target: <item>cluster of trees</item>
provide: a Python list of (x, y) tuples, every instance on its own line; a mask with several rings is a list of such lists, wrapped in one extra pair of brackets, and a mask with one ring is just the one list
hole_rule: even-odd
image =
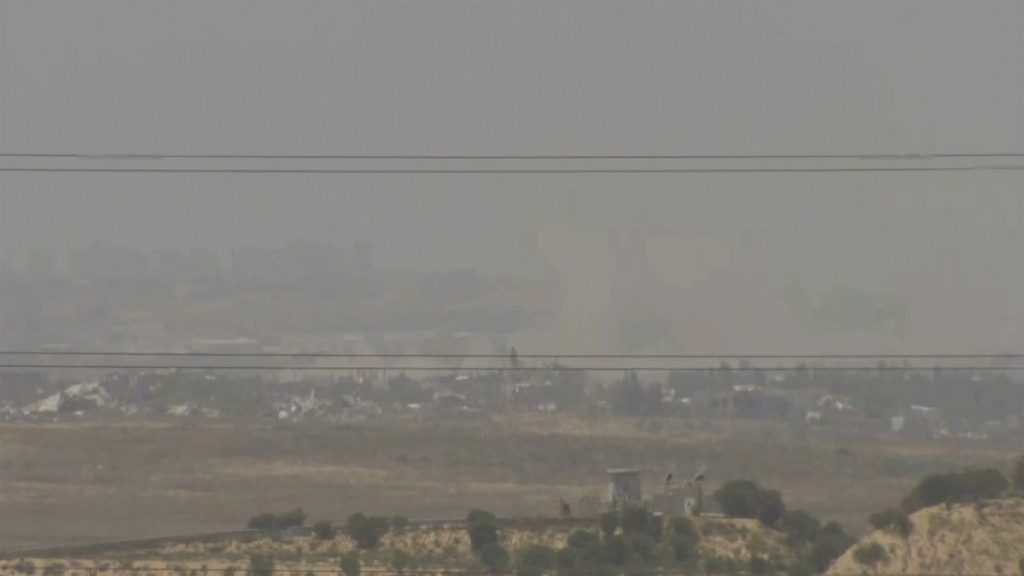
[(510, 556), (507, 550), (501, 546), (499, 539), (499, 530), (497, 517), (492, 513), (478, 509), (470, 512), (467, 517), (467, 531), (470, 541), (472, 551), (483, 565), (493, 573), (499, 573), (506, 570), (510, 562)]
[(377, 548), (385, 535), (390, 531), (400, 531), (408, 525), (408, 518), (404, 516), (397, 516), (390, 518), (379, 516), (368, 516), (362, 513), (357, 513), (348, 517), (345, 528), (345, 533), (354, 540), (359, 549), (367, 550)]
[(835, 521), (824, 524), (812, 515), (802, 510), (787, 511), (780, 493), (775, 490), (766, 489), (749, 480), (733, 480), (725, 483), (712, 496), (719, 504), (724, 514), (729, 517), (757, 519), (760, 523), (769, 528), (781, 530), (786, 533), (788, 545), (795, 551), (798, 559), (791, 572), (799, 574), (809, 574), (822, 572), (856, 541)]
[(262, 513), (255, 516), (251, 517), (247, 523), (248, 529), (261, 530), (278, 530), (299, 527), (305, 524), (306, 516), (302, 508), (297, 508), (285, 513)]
[[(339, 567), (346, 576), (359, 576), (361, 569), (361, 559), (359, 550), (373, 550), (379, 548), (382, 539), (390, 532), (400, 532), (408, 526), (410, 520), (404, 516), (384, 517), (356, 513), (349, 516), (343, 530), (356, 544), (358, 550), (349, 551), (339, 559)], [(413, 559), (406, 551), (396, 549), (391, 552), (390, 563), (396, 573), (401, 574), (412, 565)], [(314, 524), (314, 535), (320, 539), (328, 539), (334, 536), (335, 530), (329, 521), (321, 521)]]
[(905, 538), (909, 536), (913, 529), (913, 523), (909, 516), (905, 511), (893, 508), (890, 508), (871, 515), (869, 520), (871, 524), (875, 529), (882, 530), (890, 530), (904, 537)]
[(698, 549), (700, 534), (688, 518), (676, 517), (665, 523), (662, 517), (654, 515), (642, 508), (626, 508), (619, 512), (609, 512), (599, 516), (600, 531), (576, 530), (569, 535), (564, 546), (558, 550), (537, 544), (526, 546), (517, 551), (513, 565), (518, 576), (536, 576), (552, 572), (570, 575), (609, 575), (622, 572), (624, 568), (630, 567), (641, 570), (656, 564), (673, 564), (681, 566), (696, 566), (699, 559)]
[(732, 480), (727, 482), (711, 495), (719, 504), (724, 514), (730, 517), (743, 518), (756, 518), (764, 525), (768, 527), (775, 527), (785, 512), (784, 506), (781, 495), (778, 491), (761, 488), (755, 482), (747, 480)]
[(795, 544), (794, 533), (789, 531), (789, 526), (797, 523), (790, 518), (797, 512), (785, 514), (782, 525), (787, 531), (791, 543), (797, 551), (798, 560), (792, 572), (796, 574), (803, 574), (820, 573), (826, 571), (833, 561), (843, 554), (847, 549), (855, 543), (856, 539), (845, 532), (841, 525), (835, 522), (828, 522), (818, 528), (814, 528), (804, 534), (800, 544)]
[[(958, 503), (973, 502), (1001, 497), (1009, 494), (1024, 496), (1024, 454), (1014, 462), (1010, 478), (1005, 477), (997, 468), (969, 469), (955, 473), (930, 475), (921, 480), (902, 501), (901, 508), (890, 508), (870, 515), (870, 522), (874, 529), (891, 531), (905, 538), (912, 533), (914, 526), (909, 514), (930, 506)], [(854, 557), (861, 564), (872, 566), (886, 558), (885, 550), (875, 542), (858, 547), (854, 552)]]
[(945, 474), (935, 474), (925, 477), (902, 502), (904, 512), (911, 513), (923, 508), (940, 504), (948, 504), (962, 502), (973, 502), (986, 499), (998, 498), (1006, 493), (1010, 487), (1010, 482), (997, 468), (988, 468)]
[[(248, 565), (247, 576), (274, 576), (275, 572), (275, 559), (273, 555), (269, 553), (254, 553), (249, 556)], [(360, 576), (362, 565), (359, 553), (356, 551), (351, 551), (341, 556), (339, 563), (339, 567), (345, 576)], [(233, 574), (233, 569), (228, 569), (227, 573)]]
[[(558, 549), (536, 544), (520, 547), (513, 556), (501, 543), (498, 518), (490, 512), (474, 509), (466, 518), (466, 529), (472, 552), (483, 567), (494, 575), (513, 571), (519, 576), (537, 576), (553, 573), (569, 576), (609, 576), (628, 570), (642, 571), (665, 566), (716, 573), (745, 572), (756, 574), (767, 574), (786, 569), (792, 574), (811, 574), (825, 571), (832, 561), (852, 545), (854, 540), (836, 523), (824, 524), (803, 510), (787, 511), (778, 492), (762, 488), (752, 481), (730, 481), (714, 494), (727, 516), (757, 519), (767, 527), (785, 532), (789, 546), (796, 552), (797, 564), (790, 566), (756, 556), (744, 562), (711, 554), (704, 558), (700, 552), (701, 534), (689, 517), (664, 518), (643, 508), (629, 507), (600, 515), (597, 530), (576, 529), (568, 537), (564, 546)], [(392, 518), (357, 513), (350, 516), (343, 527), (337, 528), (328, 521), (320, 520), (313, 525), (313, 535), (322, 540), (331, 539), (339, 529), (353, 539), (358, 548), (340, 557), (338, 567), (345, 576), (360, 576), (362, 564), (360, 551), (378, 549), (385, 534), (406, 528), (409, 519), (400, 516)], [(302, 525), (306, 516), (297, 509), (285, 514), (263, 514), (256, 516), (250, 524), (273, 527)], [(265, 553), (250, 556), (249, 576), (273, 576), (275, 558)], [(403, 550), (392, 550), (390, 559), (391, 569), (400, 574), (412, 566), (413, 558)]]
[(900, 509), (890, 508), (870, 515), (870, 523), (875, 529), (892, 531), (904, 537), (909, 536), (913, 529), (913, 521), (908, 515), (926, 507), (944, 504), (971, 502), (1002, 497), (1012, 490), (1016, 494), (1024, 495), (1024, 455), (1015, 461), (1012, 473), (1009, 479), (996, 468), (970, 469), (960, 472), (945, 474), (933, 474), (922, 479), (902, 501)]
[[(803, 510), (787, 510), (780, 493), (748, 480), (727, 481), (712, 495), (727, 517), (756, 519), (765, 527), (783, 532), (797, 560), (792, 566), (781, 566), (755, 555), (743, 566), (734, 559), (712, 555), (702, 559), (699, 548), (701, 535), (689, 518), (675, 517), (667, 520), (642, 508), (631, 507), (599, 515), (598, 530), (576, 530), (570, 534), (563, 547), (556, 549), (534, 543), (520, 548), (513, 556), (501, 545), (498, 518), (490, 512), (475, 509), (467, 517), (466, 528), (473, 554), (492, 575), (513, 571), (519, 576), (538, 576), (555, 572), (568, 576), (611, 576), (628, 568), (639, 570), (668, 565), (693, 569), (700, 567), (707, 573), (746, 572), (752, 574), (769, 574), (784, 569), (794, 575), (809, 575), (826, 571), (832, 562), (856, 542), (835, 522), (824, 523)], [(876, 529), (889, 529), (907, 538), (914, 528), (909, 513), (934, 505), (998, 498), (1010, 492), (1024, 496), (1024, 455), (1016, 459), (1009, 479), (994, 467), (927, 476), (904, 498), (901, 509), (891, 508), (872, 515), (869, 520)], [(391, 518), (356, 513), (349, 517), (343, 529), (362, 551), (376, 549), (389, 531), (401, 531), (410, 521), (402, 515)], [(267, 530), (302, 526), (307, 518), (300, 507), (285, 513), (263, 513), (249, 519), (248, 528)], [(854, 550), (855, 559), (867, 567), (886, 560), (885, 550), (869, 543)], [(250, 556), (249, 576), (273, 576), (275, 559), (268, 554)], [(338, 565), (345, 576), (361, 576), (361, 561), (358, 549), (342, 555)], [(401, 575), (414, 560), (404, 551), (394, 550), (390, 566)], [(318, 539), (331, 539), (337, 530), (328, 520), (314, 523), (313, 532)], [(625, 386), (639, 385), (632, 379)]]

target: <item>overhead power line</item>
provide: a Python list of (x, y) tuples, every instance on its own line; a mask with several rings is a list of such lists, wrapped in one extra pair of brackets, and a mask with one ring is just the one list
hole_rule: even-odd
[(1024, 365), (996, 366), (819, 366), (812, 367), (798, 366), (769, 367), (765, 366), (739, 366), (735, 367), (713, 366), (565, 366), (440, 366), (334, 365), (328, 366), (306, 365), (245, 365), (131, 364), (92, 364), (6, 363), (0, 365), (0, 369), (77, 369), (134, 370), (192, 370), (215, 371), (219, 370), (258, 371), (375, 371), (440, 372), (641, 372), (717, 372), (845, 371), (910, 371), (933, 370), (962, 371), (1009, 371), (1024, 370)]
[(19, 158), (50, 158), (96, 160), (151, 160), (174, 159), (249, 159), (258, 160), (267, 159), (290, 160), (796, 160), (841, 159), (881, 161), (901, 161), (943, 159), (1017, 158), (1024, 157), (1023, 152), (945, 153), (874, 153), (850, 154), (618, 154), (522, 154), (496, 155), (446, 154), (247, 154), (227, 153), (223, 154), (139, 153), (0, 153), (0, 157)]
[[(343, 353), (319, 352), (184, 352), (162, 351), (72, 351), (68, 350), (50, 351), (2, 350), (0, 356), (68, 356), (179, 357), (242, 357), (265, 358), (397, 358), (420, 359), (456, 359), (460, 358), (487, 359), (508, 359), (512, 354), (482, 353)], [(521, 359), (735, 359), (955, 359), (1001, 359), (1024, 358), (1024, 353), (963, 353), (901, 354), (891, 353), (869, 354), (824, 354), (820, 353), (800, 354), (680, 354), (587, 353), (515, 353), (515, 357)]]
[(1024, 165), (973, 165), (969, 166), (916, 166), (834, 167), (820, 168), (798, 167), (775, 168), (765, 167), (730, 168), (553, 168), (331, 168), (318, 169), (314, 168), (148, 168), (20, 167), (0, 167), (0, 172), (19, 173), (113, 173), (156, 174), (333, 174), (408, 174), (431, 175), (480, 174), (566, 174), (682, 174), (763, 173), (877, 173), (900, 172), (912, 173), (947, 172), (1024, 171)]

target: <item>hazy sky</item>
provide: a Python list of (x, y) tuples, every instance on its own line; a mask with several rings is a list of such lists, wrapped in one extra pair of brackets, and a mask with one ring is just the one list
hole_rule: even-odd
[[(1018, 0), (746, 1), (345, 1), (79, 1), (1, 0), (0, 17), (0, 147), (4, 152), (376, 154), (595, 154), (1024, 152), (1024, 4)], [(0, 255), (35, 247), (62, 250), (96, 241), (156, 247), (278, 245), (297, 238), (345, 244), (360, 236), (373, 242), (381, 266), (432, 268), (475, 266), (501, 272), (535, 272), (537, 230), (655, 229), (710, 236), (766, 273), (819, 285), (846, 284), (905, 291), (908, 277), (949, 279), (999, 297), (995, 306), (1010, 323), (1024, 298), (1024, 174), (1004, 173), (589, 176), (355, 176), (2, 174)], [(672, 268), (670, 259), (651, 265)]]

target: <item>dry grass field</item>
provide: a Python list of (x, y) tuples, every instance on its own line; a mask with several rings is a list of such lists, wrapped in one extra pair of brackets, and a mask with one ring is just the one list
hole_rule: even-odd
[(559, 497), (573, 503), (583, 494), (602, 494), (607, 467), (644, 467), (646, 495), (656, 492), (667, 469), (674, 468), (680, 476), (702, 463), (709, 465), (711, 486), (731, 478), (748, 478), (781, 490), (789, 508), (804, 508), (825, 519), (838, 520), (855, 532), (865, 532), (867, 515), (897, 501), (925, 473), (976, 464), (1005, 463), (1014, 455), (1010, 449), (951, 443), (912, 443), (869, 436), (793, 430), (782, 424), (743, 422), (574, 417), (565, 415), (474, 415), (448, 421), (388, 418), (357, 425), (262, 424), (207, 421), (132, 421), (0, 424), (0, 544), (4, 549), (86, 543), (242, 528), (254, 513), (303, 507), (311, 521), (323, 518), (339, 521), (355, 511), (420, 518), (459, 518), (472, 508), (486, 508), (502, 516), (557, 515)]

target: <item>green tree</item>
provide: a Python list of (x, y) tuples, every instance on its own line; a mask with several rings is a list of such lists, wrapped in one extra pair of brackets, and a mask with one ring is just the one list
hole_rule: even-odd
[(1024, 454), (1023, 456), (1018, 457), (1015, 463), (1012, 475), (1013, 486), (1018, 493), (1024, 494)]
[(263, 530), (276, 530), (301, 526), (304, 524), (306, 518), (302, 508), (296, 508), (291, 511), (283, 514), (267, 513), (262, 513), (250, 518), (247, 524), (248, 529)]
[(834, 522), (828, 522), (822, 529), (812, 546), (812, 557), (811, 561), (816, 572), (823, 572), (828, 569), (832, 562), (850, 547), (856, 540), (848, 535), (841, 526)]
[(814, 541), (821, 530), (821, 524), (819, 520), (812, 515), (802, 510), (795, 510), (793, 511), (786, 511), (783, 515), (781, 521), (781, 528), (786, 532), (788, 541), (791, 546), (800, 546)]
[(746, 480), (730, 480), (712, 494), (713, 498), (718, 501), (724, 514), (729, 517), (744, 518), (756, 518), (760, 509), (761, 497), (761, 492), (756, 483)]
[(491, 512), (479, 509), (473, 509), (467, 516), (467, 522), (471, 524), (474, 523), (497, 523), (497, 517)]
[(956, 487), (958, 498), (962, 501), (975, 501), (1002, 497), (1010, 487), (1010, 481), (996, 468), (974, 470), (966, 470), (955, 476), (954, 482)]
[(895, 508), (891, 508), (871, 515), (869, 520), (871, 524), (875, 529), (882, 530), (889, 529), (905, 538), (911, 533), (913, 526), (912, 521), (906, 513)]
[(775, 527), (782, 517), (785, 511), (784, 505), (781, 496), (779, 492), (762, 490), (759, 496), (760, 502), (758, 513), (758, 519), (762, 525), (770, 528)]
[(860, 546), (854, 550), (853, 555), (855, 560), (859, 563), (868, 566), (873, 566), (878, 563), (884, 561), (888, 556), (884, 547), (880, 544), (876, 542), (871, 542)]
[(614, 512), (604, 512), (599, 517), (599, 523), (602, 533), (607, 537), (613, 536), (619, 527), (619, 516)]
[(955, 498), (955, 485), (953, 475), (934, 474), (923, 478), (907, 497), (903, 501), (903, 507), (906, 512), (910, 513), (923, 508), (951, 501)]
[(467, 531), (470, 539), (472, 551), (477, 554), (484, 546), (498, 543), (498, 528), (497, 519), (495, 515), (489, 512), (481, 510), (472, 510), (467, 517)]
[(758, 518), (765, 526), (774, 527), (784, 515), (785, 508), (779, 491), (762, 489), (754, 482), (746, 480), (730, 480), (712, 494), (713, 498), (718, 501), (724, 513), (729, 517), (748, 518)]
[(397, 515), (392, 517), (390, 523), (391, 529), (395, 532), (401, 532), (405, 530), (409, 525), (410, 521), (408, 517), (403, 515)]
[(657, 545), (657, 541), (647, 534), (642, 533), (630, 535), (625, 537), (630, 547), (631, 555), (635, 558), (643, 562), (651, 560), (654, 555), (655, 549)]
[(620, 522), (623, 532), (628, 535), (641, 534), (645, 534), (656, 540), (661, 538), (663, 527), (660, 517), (656, 517), (647, 510), (639, 507), (630, 506), (623, 509), (621, 516)]
[(403, 575), (405, 571), (409, 567), (412, 561), (412, 557), (406, 552), (402, 550), (396, 549), (392, 551), (390, 558), (390, 565), (397, 575)]
[(633, 551), (631, 539), (629, 541), (624, 535), (615, 535), (608, 539), (605, 544), (605, 554), (608, 561), (617, 566), (625, 565), (629, 561)]
[(1002, 496), (1011, 484), (1001, 472), (994, 468), (967, 470), (959, 473), (945, 474), (935, 474), (925, 477), (902, 502), (903, 510), (910, 513), (925, 507), (954, 502), (970, 502)]
[(699, 534), (693, 522), (690, 518), (683, 516), (676, 516), (671, 519), (670, 526), (673, 536), (680, 537), (684, 537), (692, 539), (699, 540)]
[(609, 565), (606, 548), (600, 545), (600, 539), (597, 533), (585, 530), (575, 530), (568, 536), (565, 547), (558, 552), (558, 562), (560, 571), (572, 573), (600, 571)]
[(683, 517), (673, 517), (670, 523), (671, 531), (671, 538), (670, 542), (674, 559), (679, 562), (688, 562), (697, 559), (700, 536), (693, 523), (689, 518)]
[(303, 525), (306, 519), (306, 515), (301, 507), (298, 507), (284, 514), (279, 517), (279, 527), (282, 528), (298, 527)]
[(278, 520), (277, 515), (270, 513), (262, 513), (250, 518), (247, 523), (247, 528), (255, 530), (271, 530), (276, 528), (278, 524)]
[(496, 543), (488, 543), (479, 549), (478, 555), (481, 562), (492, 574), (499, 574), (504, 572), (508, 568), (510, 557), (506, 549)]
[(557, 565), (558, 561), (557, 553), (552, 549), (542, 545), (536, 544), (531, 544), (519, 549), (515, 554), (515, 558), (513, 563), (517, 576), (540, 576), (544, 573), (554, 569)]
[(349, 536), (353, 538), (360, 549), (373, 549), (377, 547), (383, 537), (387, 533), (389, 523), (386, 518), (373, 516), (367, 516), (361, 513), (357, 513), (350, 516), (347, 521), (346, 530)]
[(360, 576), (361, 570), (361, 560), (358, 551), (352, 550), (342, 555), (339, 561), (339, 567), (346, 576)]
[(313, 524), (312, 530), (315, 537), (319, 540), (330, 540), (334, 535), (334, 525), (328, 520), (320, 520)]
[(272, 554), (260, 553), (258, 554), (250, 554), (249, 561), (248, 576), (273, 576), (275, 563)]

